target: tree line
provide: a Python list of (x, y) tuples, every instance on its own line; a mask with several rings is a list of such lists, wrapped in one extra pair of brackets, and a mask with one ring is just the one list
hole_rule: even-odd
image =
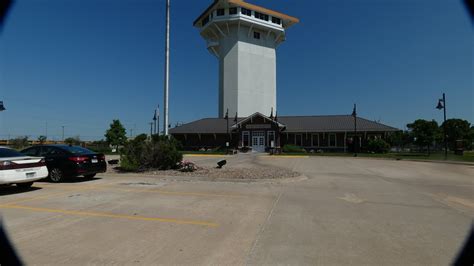
[[(474, 125), (472, 125), (466, 120), (454, 118), (448, 120), (440, 125), (435, 120), (431, 120), (418, 119), (411, 123), (407, 124), (407, 130), (395, 132), (388, 136), (385, 144), (380, 146), (388, 146), (383, 148), (384, 151), (389, 147), (396, 147), (402, 150), (416, 146), (419, 151), (425, 151), (429, 153), (434, 150), (441, 150), (444, 146), (444, 132), (446, 132), (446, 137), (449, 150), (454, 150), (459, 146), (466, 150), (472, 150), (474, 147)], [(126, 144), (128, 139), (126, 135), (126, 130), (119, 120), (113, 120), (104, 136), (106, 140), (95, 141), (90, 144), (105, 152), (112, 146), (116, 151), (122, 146)], [(15, 148), (22, 148), (29, 145), (28, 137), (19, 137), (10, 141), (9, 144)], [(80, 145), (83, 143), (79, 137), (68, 137), (63, 142), (70, 145)], [(48, 139), (44, 136), (40, 136), (37, 141), (44, 144)]]
[(473, 150), (474, 134), (474, 125), (471, 125), (468, 121), (461, 119), (454, 118), (447, 120), (440, 125), (434, 120), (430, 120), (418, 119), (411, 123), (407, 124), (408, 130), (396, 132), (387, 139), (389, 143), (392, 147), (398, 147), (402, 149), (413, 145), (417, 146), (419, 150), (428, 152), (429, 153), (434, 150), (440, 150), (444, 148), (444, 132), (446, 132), (446, 138), (449, 150), (454, 150), (457, 148), (462, 148), (465, 150)]

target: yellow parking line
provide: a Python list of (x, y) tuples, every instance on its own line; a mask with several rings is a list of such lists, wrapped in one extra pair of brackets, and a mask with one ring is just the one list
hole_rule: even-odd
[[(142, 193), (140, 192), (153, 193), (170, 195), (183, 196), (191, 196), (214, 197), (246, 197), (245, 195), (227, 194), (210, 193), (200, 192), (187, 192), (171, 191), (155, 189), (145, 188), (128, 188), (120, 187), (116, 185), (108, 185), (104, 184), (102, 185), (97, 185), (88, 187), (80, 186), (74, 187), (78, 190), (85, 189), (89, 190), (94, 189), (110, 189), (128, 192)], [(69, 186), (54, 185), (49, 187), (63, 188), (65, 187), (69, 188)]]
[(309, 156), (301, 155), (264, 155), (259, 157), (270, 158), (309, 158)]
[[(36, 201), (44, 199), (48, 199), (52, 197), (68, 194), (72, 192), (77, 191), (86, 190), (84, 189), (77, 189), (75, 190), (71, 190), (64, 192), (47, 194), (45, 195), (33, 197), (23, 198), (18, 200), (10, 201), (12, 202), (1, 203), (1, 205), (10, 205), (32, 201)], [(89, 190), (95, 189), (93, 188), (89, 188)]]
[(162, 191), (164, 190), (162, 190), (147, 190), (143, 192), (152, 193), (156, 193), (172, 195), (194, 196), (202, 196), (221, 197), (243, 197), (243, 195), (222, 194), (204, 193), (184, 192)]
[[(223, 194), (206, 193), (184, 192), (166, 191), (162, 190), (148, 189), (143, 189), (123, 188), (107, 185), (99, 185), (94, 187), (90, 186), (87, 187), (83, 186), (77, 187), (77, 189), (68, 189), (68, 191), (48, 194), (40, 196), (23, 198), (4, 203), (0, 203), (0, 205), (14, 205), (19, 203), (23, 203), (33, 201), (38, 202), (39, 200), (43, 200), (52, 198), (58, 196), (66, 195), (75, 192), (91, 190), (99, 190), (110, 189), (127, 192), (136, 193), (152, 193), (168, 195), (183, 196), (189, 196), (212, 197), (246, 197), (245, 195)], [(57, 186), (59, 188), (63, 187)]]
[(41, 187), (54, 188), (68, 189), (72, 190), (83, 189), (93, 189), (99, 187), (104, 185), (97, 185), (99, 184), (91, 185), (82, 185), (74, 183), (70, 183), (70, 185), (65, 185), (68, 183), (58, 184), (47, 183), (45, 184), (41, 184)]
[(184, 156), (191, 157), (229, 157), (229, 155), (225, 155), (211, 154), (184, 154)]
[(136, 193), (140, 193), (144, 192), (145, 193), (153, 193), (169, 195), (186, 196), (192, 196), (213, 197), (247, 197), (243, 195), (225, 194), (203, 193), (195, 192), (183, 192), (167, 191), (163, 190), (147, 189), (138, 189), (122, 188), (118, 188), (114, 187), (114, 189), (122, 191)]
[(107, 213), (95, 212), (76, 211), (44, 208), (24, 206), (18, 205), (0, 205), (0, 208), (9, 209), (17, 209), (33, 211), (39, 212), (56, 213), (71, 215), (80, 216), (101, 217), (110, 218), (114, 218), (130, 220), (149, 221), (163, 222), (168, 223), (182, 224), (197, 225), (211, 227), (218, 227), (219, 225), (215, 223), (205, 221), (187, 220), (183, 220), (171, 218), (162, 218), (152, 217), (136, 216), (124, 215)]

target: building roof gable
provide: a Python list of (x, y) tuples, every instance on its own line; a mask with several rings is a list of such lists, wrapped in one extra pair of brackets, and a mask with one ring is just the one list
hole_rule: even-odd
[(277, 124), (280, 128), (284, 128), (286, 126), (277, 121), (260, 113), (261, 112), (257, 112), (248, 117), (243, 119), (232, 125), (232, 128), (235, 129), (241, 125), (246, 123), (251, 122), (251, 120), (257, 117), (259, 117), (263, 118), (263, 119)]

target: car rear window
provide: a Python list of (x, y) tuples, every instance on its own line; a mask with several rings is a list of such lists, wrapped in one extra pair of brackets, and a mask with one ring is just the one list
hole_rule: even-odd
[(64, 149), (73, 154), (93, 154), (94, 152), (84, 148), (76, 146), (69, 146), (65, 147), (61, 147)]
[(17, 157), (21, 157), (26, 155), (21, 154), (21, 153), (11, 149), (1, 148), (0, 149), (0, 158)]

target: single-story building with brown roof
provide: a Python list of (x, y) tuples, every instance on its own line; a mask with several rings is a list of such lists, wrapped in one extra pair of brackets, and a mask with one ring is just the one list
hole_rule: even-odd
[(217, 147), (242, 148), (249, 148), (255, 151), (264, 152), (272, 148), (279, 148), (289, 144), (299, 146), (309, 151), (353, 151), (355, 146), (358, 150), (363, 149), (369, 140), (377, 138), (386, 139), (388, 135), (399, 130), (399, 129), (359, 117), (355, 117), (351, 115), (296, 116), (266, 116), (260, 113), (256, 113), (246, 118), (239, 117), (235, 118), (230, 117), (224, 118), (205, 118), (170, 129), (170, 134), (181, 143), (186, 150), (212, 149)]

